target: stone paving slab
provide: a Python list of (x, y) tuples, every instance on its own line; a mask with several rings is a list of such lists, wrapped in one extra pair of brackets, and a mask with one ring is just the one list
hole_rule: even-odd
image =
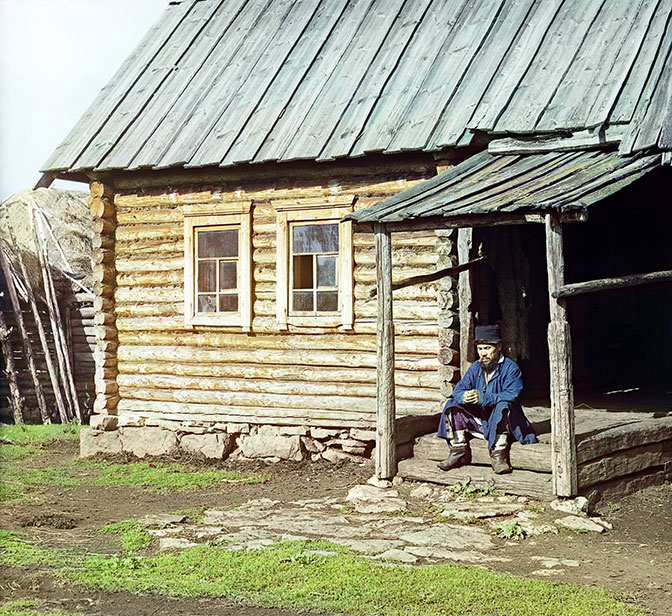
[[(409, 497), (423, 499), (434, 512), (426, 515), (408, 515), (408, 504), (397, 487), (381, 488), (374, 485), (355, 486), (344, 498), (305, 499), (284, 503), (271, 499), (255, 499), (228, 509), (211, 509), (205, 511), (199, 523), (192, 523), (186, 516), (174, 515), (147, 516), (140, 521), (159, 542), (159, 550), (178, 550), (210, 542), (234, 550), (262, 549), (278, 542), (290, 540), (316, 541), (325, 540), (350, 549), (354, 552), (389, 564), (408, 565), (449, 561), (478, 564), (509, 560), (494, 553), (498, 545), (494, 539), (496, 524), (503, 519), (512, 524), (516, 523), (525, 535), (532, 536), (547, 532), (558, 532), (557, 526), (538, 520), (539, 515), (528, 506), (528, 499), (487, 495), (467, 499), (427, 485), (419, 485), (405, 492)], [(565, 560), (551, 565), (551, 559), (541, 559), (538, 575), (553, 575), (559, 569), (576, 565)], [(584, 514), (583, 521), (588, 525), (605, 529)], [(459, 519), (481, 521), (479, 525), (459, 523)], [(454, 523), (441, 520), (437, 515), (456, 518)]]

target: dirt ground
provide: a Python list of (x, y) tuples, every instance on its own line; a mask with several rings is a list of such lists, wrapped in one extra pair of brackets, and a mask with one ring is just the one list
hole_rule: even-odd
[[(348, 463), (337, 465), (325, 463), (258, 463), (224, 462), (218, 466), (249, 471), (259, 470), (273, 475), (271, 482), (254, 485), (224, 485), (195, 492), (147, 493), (128, 487), (104, 487), (95, 485), (86, 470), (78, 471), (84, 482), (75, 489), (47, 488), (38, 503), (0, 507), (0, 528), (17, 531), (47, 547), (65, 548), (83, 553), (113, 553), (119, 549), (112, 536), (96, 532), (107, 524), (149, 514), (168, 513), (190, 508), (218, 508), (266, 497), (284, 503), (309, 498), (344, 497), (352, 486), (365, 483), (372, 473), (371, 467)], [(559, 567), (546, 579), (604, 587), (620, 593), (624, 592), (653, 616), (668, 616), (672, 607), (672, 485), (664, 485), (646, 489), (617, 503), (604, 504), (599, 514), (614, 525), (612, 530), (602, 534), (564, 532), (511, 541), (497, 538), (496, 554), (504, 559), (488, 564), (488, 568), (518, 575), (534, 576), (532, 562), (550, 558), (578, 562), (580, 566)], [(76, 587), (61, 587), (47, 569), (35, 568), (24, 570), (5, 568), (0, 573), (0, 594), (7, 600), (33, 598), (42, 599), (51, 607), (91, 615), (146, 616), (169, 613), (175, 616), (295, 616), (296, 612), (245, 606), (236, 601), (183, 599), (95, 591)], [(49, 452), (39, 457), (39, 466), (59, 466), (77, 457), (77, 442), (60, 441)], [(432, 504), (409, 494), (418, 483), (406, 482), (397, 488), (413, 513), (428, 515)], [(540, 503), (549, 519), (565, 515), (551, 510), (546, 503)]]

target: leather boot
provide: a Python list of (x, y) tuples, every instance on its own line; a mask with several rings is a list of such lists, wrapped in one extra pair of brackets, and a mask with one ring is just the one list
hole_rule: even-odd
[(438, 463), (440, 469), (445, 471), (467, 465), (471, 463), (471, 450), (467, 442), (462, 444), (457, 444), (450, 446), (450, 453), (448, 458)]
[(493, 449), (490, 453), (491, 462), (494, 473), (499, 474), (505, 474), (513, 472), (509, 460), (509, 447), (501, 449)]

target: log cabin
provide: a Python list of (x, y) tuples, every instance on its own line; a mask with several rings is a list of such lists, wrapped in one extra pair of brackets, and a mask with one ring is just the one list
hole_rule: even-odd
[[(574, 379), (587, 391), (630, 389), (621, 341), (649, 377), (665, 390), (670, 355), (652, 355), (669, 316), (669, 217), (672, 1), (484, 0), (178, 0), (171, 3), (43, 167), (45, 175), (90, 183), (97, 321), (96, 392), (92, 430), (83, 432), (82, 454), (127, 450), (143, 456), (182, 450), (222, 457), (234, 450), (245, 457), (311, 459), (374, 458), (379, 480), (401, 475), (444, 482), (461, 479), (435, 472), (433, 431), (437, 413), (474, 352), (468, 339), (474, 322), (503, 320), (509, 351), (525, 367), (531, 400), (536, 397), (541, 446), (511, 454), (519, 469), (499, 488), (533, 494), (570, 496), (627, 476), (631, 488), (669, 476), (672, 420), (656, 408), (627, 417), (585, 406), (586, 429), (575, 426)], [(615, 307), (603, 289), (629, 285), (636, 282), (660, 282), (640, 307), (640, 287)], [(631, 237), (635, 220), (639, 233), (654, 230), (662, 244)], [(599, 287), (584, 305), (569, 296)]]

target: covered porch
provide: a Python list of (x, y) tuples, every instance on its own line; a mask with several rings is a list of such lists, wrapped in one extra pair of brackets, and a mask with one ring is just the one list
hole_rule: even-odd
[[(609, 150), (518, 155), (481, 153), (413, 188), (349, 217), (359, 223), (373, 223), (376, 238), (378, 282), (378, 388), (376, 474), (381, 480), (396, 476), (448, 484), (466, 479), (516, 494), (543, 497), (555, 495), (569, 497), (597, 490), (600, 494), (624, 494), (669, 478), (672, 470), (672, 418), (669, 392), (672, 388), (669, 349), (656, 357), (640, 357), (646, 345), (636, 347), (637, 357), (623, 358), (630, 363), (651, 361), (662, 375), (655, 386), (663, 392), (653, 405), (620, 406), (603, 397), (610, 374), (601, 374), (599, 383), (592, 378), (592, 363), (581, 360), (593, 347), (586, 342), (599, 335), (581, 330), (573, 346), (571, 332), (581, 320), (581, 309), (573, 322), (567, 315), (574, 296), (600, 295), (611, 289), (610, 303), (623, 293), (672, 281), (672, 250), (640, 261), (655, 266), (641, 271), (615, 269), (615, 274), (586, 279), (594, 270), (577, 268), (578, 282), (565, 283), (566, 264), (584, 258), (582, 241), (566, 241), (566, 225), (587, 222), (592, 207), (636, 182), (638, 190), (653, 176), (669, 190), (669, 167), (661, 168), (661, 154), (641, 154), (625, 158)], [(431, 434), (432, 419), (420, 419), (412, 456), (398, 461), (394, 396), (394, 340), (392, 291), (414, 280), (392, 282), (391, 235), (396, 231), (457, 229), (458, 264), (435, 274), (437, 278), (458, 274), (459, 362), (462, 374), (473, 358), (473, 324), (488, 315), (483, 303), (478, 309), (477, 273), (490, 255), (476, 239), (480, 228), (500, 229), (506, 225), (536, 227), (542, 234), (541, 256), (543, 275), (530, 286), (535, 293), (543, 285), (544, 305), (533, 321), (536, 336), (521, 341), (514, 328), (509, 353), (517, 354), (527, 343), (537, 355), (532, 386), (539, 398), (538, 402), (522, 401), (541, 441), (535, 445), (512, 445), (511, 458), (515, 471), (506, 477), (492, 474), (485, 444), (473, 440), (474, 465), (447, 472), (438, 470), (435, 463), (447, 455), (446, 443)], [(667, 293), (653, 303), (667, 305), (667, 312), (650, 316), (656, 327), (667, 327), (665, 319), (672, 318), (669, 285), (656, 285)], [(520, 315), (523, 308), (519, 298), (495, 315), (505, 322)], [(574, 388), (577, 375), (584, 395), (592, 384), (599, 395), (591, 403), (575, 400)], [(619, 373), (613, 391), (632, 389)], [(652, 229), (668, 223), (653, 216), (646, 223)], [(509, 284), (508, 298), (522, 290)], [(539, 371), (539, 355), (543, 356), (546, 369)], [(660, 345), (672, 335), (661, 331)], [(497, 258), (508, 260), (510, 255), (501, 253)], [(544, 349), (540, 355), (539, 329)], [(649, 391), (647, 383), (641, 390), (642, 396)], [(575, 375), (572, 356), (579, 369)], [(670, 207), (662, 204), (666, 217)]]

